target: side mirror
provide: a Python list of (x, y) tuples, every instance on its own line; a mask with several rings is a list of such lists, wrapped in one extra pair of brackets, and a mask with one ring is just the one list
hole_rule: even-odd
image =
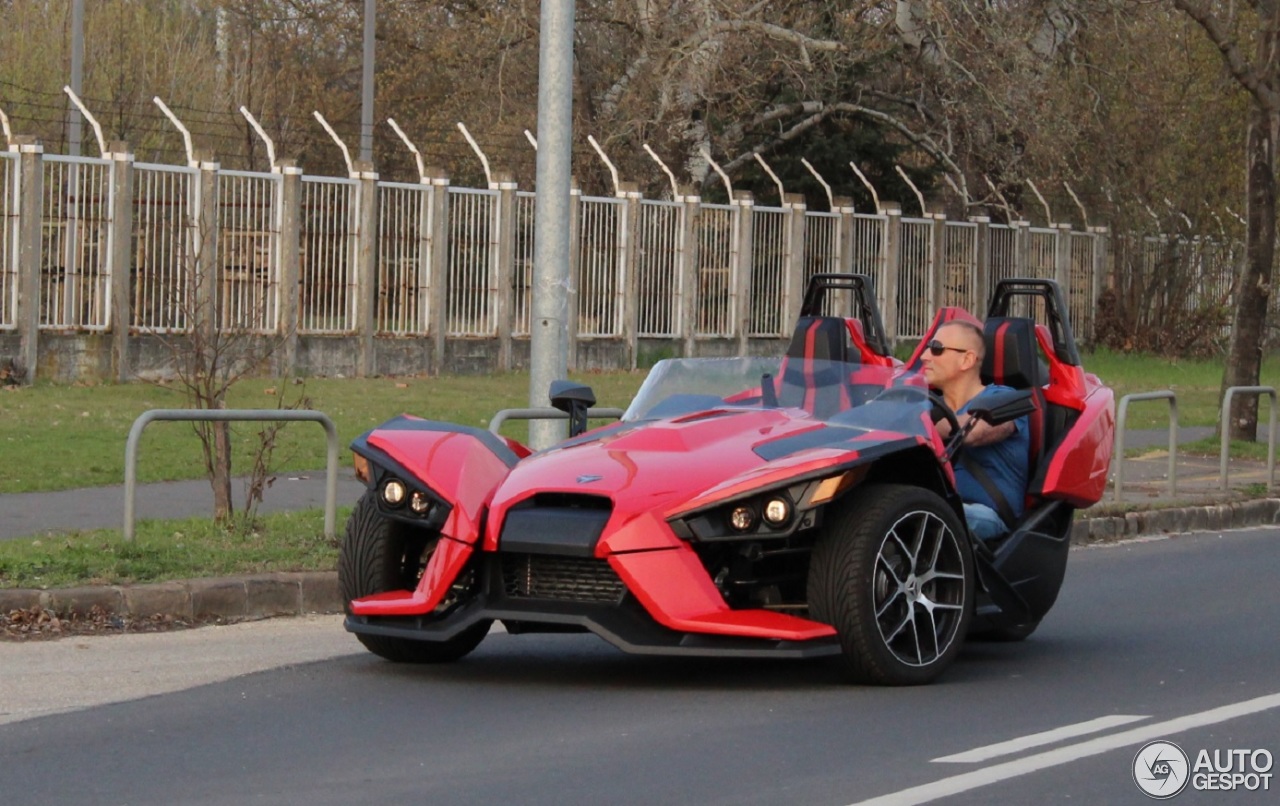
[(1036, 409), (1030, 390), (1009, 390), (984, 395), (981, 405), (968, 407), (968, 412), (973, 418), (982, 420), (992, 425), (998, 425), (1015, 420), (1023, 416), (1033, 413)]
[(574, 437), (586, 431), (587, 422), (587, 410), (596, 403), (595, 395), (590, 387), (567, 380), (556, 380), (551, 383), (549, 393), (550, 401), (553, 407), (568, 414), (570, 421), (569, 437)]

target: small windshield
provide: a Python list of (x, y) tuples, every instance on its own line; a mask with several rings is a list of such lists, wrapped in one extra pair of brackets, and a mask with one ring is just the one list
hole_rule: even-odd
[(828, 361), (769, 358), (664, 359), (653, 367), (622, 419), (628, 421), (681, 416), (712, 409), (777, 407), (802, 410), (816, 419), (833, 424), (917, 433), (923, 431), (922, 413), (931, 408), (922, 376), (899, 367), (884, 367)]

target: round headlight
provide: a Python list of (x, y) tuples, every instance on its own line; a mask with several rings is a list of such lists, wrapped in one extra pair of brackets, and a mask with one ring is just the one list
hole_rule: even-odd
[(390, 505), (397, 506), (401, 504), (404, 500), (407, 492), (404, 484), (400, 481), (395, 479), (391, 479), (384, 484), (382, 494), (385, 502)]
[(786, 523), (789, 519), (791, 515), (791, 505), (785, 498), (772, 498), (767, 501), (764, 507), (763, 516), (766, 522), (773, 526), (780, 526)]
[(410, 507), (414, 513), (423, 514), (429, 510), (431, 505), (429, 500), (423, 492), (416, 491), (412, 493), (410, 500)]
[(755, 513), (751, 508), (744, 506), (740, 506), (733, 509), (730, 514), (729, 521), (732, 528), (737, 531), (744, 532), (751, 528), (755, 522)]

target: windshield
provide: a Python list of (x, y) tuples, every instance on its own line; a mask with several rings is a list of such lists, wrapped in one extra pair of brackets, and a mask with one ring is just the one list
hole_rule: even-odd
[(803, 410), (808, 416), (832, 424), (920, 433), (924, 430), (922, 416), (931, 406), (922, 376), (900, 368), (828, 361), (769, 358), (697, 358), (662, 360), (653, 367), (622, 419), (626, 421), (675, 417), (712, 409), (773, 407)]

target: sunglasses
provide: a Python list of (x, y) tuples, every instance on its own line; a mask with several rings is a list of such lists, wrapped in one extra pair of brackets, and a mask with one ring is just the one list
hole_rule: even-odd
[(935, 339), (927, 343), (926, 346), (932, 356), (940, 356), (946, 351), (954, 351), (960, 353), (967, 353), (972, 351), (962, 348), (950, 347), (943, 344), (939, 340)]

